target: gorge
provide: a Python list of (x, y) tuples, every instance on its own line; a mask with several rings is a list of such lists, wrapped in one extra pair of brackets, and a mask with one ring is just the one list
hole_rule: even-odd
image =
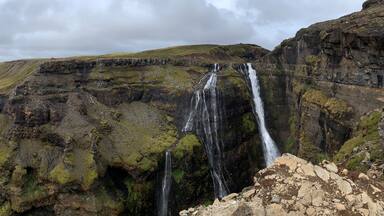
[(361, 11), (333, 20), (315, 24), (301, 30), (292, 38), (284, 41), (272, 51), (253, 44), (181, 46), (141, 52), (65, 58), (20, 60), (0, 63), (0, 204), (0, 215), (178, 215), (181, 210), (184, 215), (212, 213), (218, 215), (257, 215), (254, 211), (269, 212), (271, 206), (282, 214), (311, 215), (380, 215), (382, 211), (384, 184), (384, 85), (384, 2), (380, 0), (368, 0)]

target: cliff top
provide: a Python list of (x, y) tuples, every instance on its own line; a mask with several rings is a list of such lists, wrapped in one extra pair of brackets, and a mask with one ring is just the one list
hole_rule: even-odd
[(171, 64), (183, 64), (187, 62), (206, 64), (236, 62), (243, 62), (257, 59), (268, 53), (269, 51), (259, 46), (250, 44), (220, 45), (197, 45), (179, 46), (145, 51), (134, 53), (118, 53), (96, 56), (85, 56), (62, 58), (41, 59), (19, 60), (0, 63), (0, 94), (6, 94), (12, 89), (36, 71), (43, 65), (44, 69), (55, 70), (60, 69), (64, 70), (69, 67), (73, 69), (77, 67), (86, 67), (83, 65), (87, 63), (87, 67), (92, 67), (99, 61), (103, 61), (113, 65), (117, 60), (121, 62), (116, 64), (133, 64), (139, 66), (145, 65), (160, 64), (159, 61), (165, 61)]

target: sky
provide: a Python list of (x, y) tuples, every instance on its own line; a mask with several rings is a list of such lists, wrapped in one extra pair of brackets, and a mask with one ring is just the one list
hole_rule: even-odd
[(223, 44), (246, 43), (257, 44), (271, 50), (283, 40), (294, 36), (298, 30), (316, 22), (334, 19), (352, 12), (359, 11), (364, 0), (0, 0), (0, 61), (28, 58), (75, 56), (82, 55), (93, 55), (117, 52), (131, 52), (164, 47), (188, 44)]

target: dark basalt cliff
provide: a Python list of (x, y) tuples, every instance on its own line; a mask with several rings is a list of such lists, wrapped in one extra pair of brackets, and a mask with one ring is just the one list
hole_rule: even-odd
[(201, 45), (170, 48), (131, 54), (59, 59), (25, 60), (0, 63), (0, 167), (2, 174), (0, 178), (0, 215), (24, 214), (31, 215), (153, 215), (164, 161), (164, 153), (167, 149), (172, 148), (172, 179), (171, 204), (173, 213), (197, 204), (210, 202), (213, 198), (213, 189), (207, 158), (202, 144), (194, 133), (181, 132), (191, 107), (191, 99), (196, 86), (203, 76), (212, 70), (214, 62), (222, 66), (218, 76), (219, 105), (222, 110), (221, 127), (225, 176), (231, 192), (237, 192), (251, 183), (252, 175), (264, 165), (257, 124), (252, 112), (250, 91), (239, 70), (244, 62), (252, 62), (257, 70), (266, 113), (267, 126), (282, 152), (290, 152), (313, 162), (328, 158), (351, 170), (367, 171), (378, 178), (382, 178), (384, 139), (384, 6), (382, 0), (369, 0), (363, 5), (363, 10), (336, 20), (315, 24), (299, 31), (295, 37), (287, 40), (271, 52), (254, 45)]
[[(362, 161), (364, 157), (359, 159), (343, 158), (351, 152), (340, 155), (339, 150), (350, 138), (356, 135), (361, 117), (365, 115), (374, 116), (373, 122), (370, 127), (374, 130), (375, 136), (362, 135), (365, 140), (364, 143), (371, 143), (366, 151), (375, 152), (379, 155), (383, 154), (383, 147), (379, 144), (384, 142), (378, 135), (378, 122), (380, 122), (382, 109), (384, 105), (384, 88), (383, 84), (384, 70), (384, 5), (382, 1), (367, 1), (362, 11), (334, 20), (315, 24), (298, 32), (295, 37), (284, 41), (276, 49), (256, 63), (258, 69), (268, 82), (263, 89), (266, 95), (274, 89), (281, 89), (279, 94), (265, 97), (269, 111), (271, 127), (279, 129), (285, 122), (289, 122), (290, 138), (285, 140), (285, 151), (295, 153), (299, 156), (314, 162), (327, 158), (332, 159), (337, 154), (338, 162), (349, 164), (351, 168)], [(374, 163), (382, 160), (382, 156), (378, 158), (372, 157), (368, 163)], [(347, 148), (351, 150), (359, 146), (363, 141)], [(287, 137), (284, 131), (279, 137)]]

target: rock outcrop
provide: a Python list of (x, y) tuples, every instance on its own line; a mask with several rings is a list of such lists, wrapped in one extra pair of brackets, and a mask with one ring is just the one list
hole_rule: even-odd
[(273, 165), (257, 173), (254, 179), (255, 185), (245, 188), (240, 194), (231, 194), (221, 200), (217, 200), (211, 205), (206, 207), (202, 206), (185, 210), (180, 212), (180, 216), (224, 216), (228, 215), (245, 216), (263, 216), (306, 215), (310, 216), (319, 215), (352, 215), (375, 216), (384, 215), (384, 187), (363, 174), (358, 176), (346, 175), (346, 171), (340, 171), (335, 164), (326, 161), (321, 165), (318, 166), (289, 154), (286, 154), (277, 159)]

